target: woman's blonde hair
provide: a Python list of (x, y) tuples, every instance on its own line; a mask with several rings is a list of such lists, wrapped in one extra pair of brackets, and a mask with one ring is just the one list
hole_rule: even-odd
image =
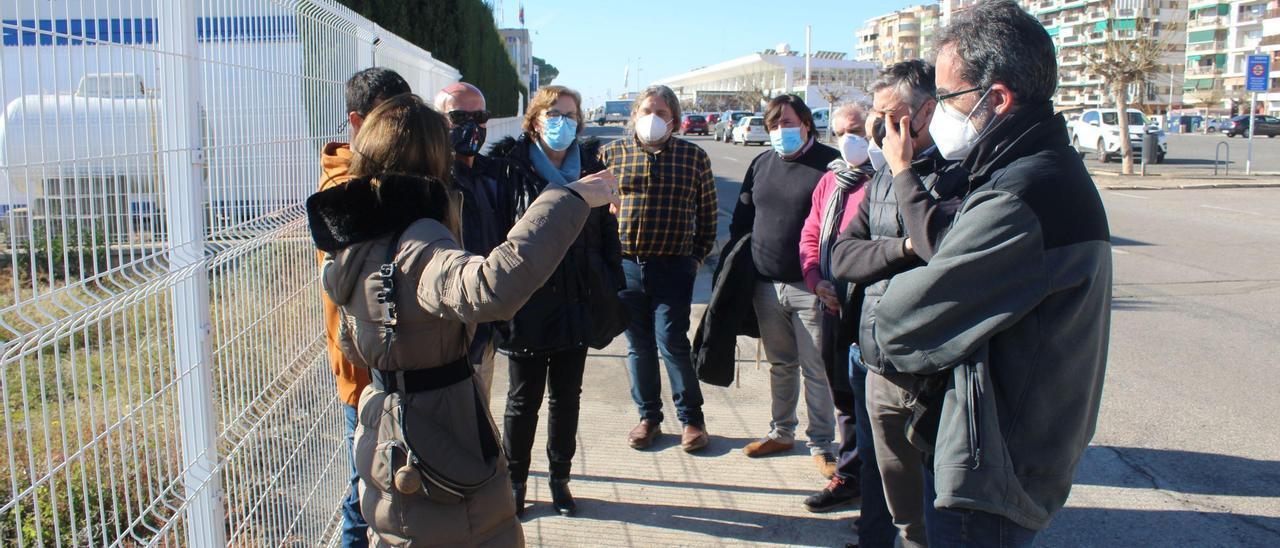
[(522, 127), (525, 134), (532, 138), (536, 136), (539, 125), (539, 119), (543, 113), (552, 108), (559, 99), (564, 96), (570, 97), (575, 101), (577, 131), (576, 135), (581, 135), (585, 128), (585, 122), (582, 107), (582, 99), (580, 93), (567, 87), (556, 85), (550, 85), (539, 88), (530, 102), (526, 112)]
[(349, 174), (354, 177), (378, 177), (390, 174), (402, 174), (420, 177), (429, 184), (440, 188), (424, 188), (429, 196), (447, 198), (451, 202), (442, 210), (448, 212), (444, 219), (438, 219), (456, 234), (459, 234), (455, 201), (448, 190), (452, 161), (452, 156), (447, 123), (443, 115), (430, 108), (421, 98), (413, 94), (401, 94), (382, 102), (367, 115), (364, 123), (352, 144), (352, 158)]

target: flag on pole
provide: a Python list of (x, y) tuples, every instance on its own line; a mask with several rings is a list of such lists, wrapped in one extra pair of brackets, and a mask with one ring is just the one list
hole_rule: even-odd
[(525, 17), (523, 4), (522, 1), (519, 7), (519, 12), (518, 16), (519, 22), (522, 27), (525, 23)]

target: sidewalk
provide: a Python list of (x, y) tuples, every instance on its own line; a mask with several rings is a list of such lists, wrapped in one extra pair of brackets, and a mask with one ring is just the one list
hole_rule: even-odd
[[(754, 339), (739, 340), (739, 384), (729, 388), (702, 385), (711, 444), (698, 454), (685, 454), (679, 447), (679, 424), (672, 409), (664, 372), (664, 434), (652, 450), (636, 451), (627, 445), (626, 436), (638, 419), (631, 397), (625, 362), (626, 342), (622, 335), (607, 349), (590, 353), (584, 378), (580, 427), (571, 487), (579, 505), (579, 515), (568, 519), (552, 513), (546, 479), (547, 463), (545, 453), (546, 409), (544, 402), (533, 459), (524, 529), (529, 546), (840, 546), (855, 539), (851, 526), (857, 510), (815, 515), (804, 510), (802, 500), (826, 485), (801, 442), (791, 453), (759, 459), (746, 458), (740, 451), (744, 445), (767, 432), (769, 420), (768, 364), (764, 361), (756, 368)], [(492, 404), (494, 418), (501, 424), (507, 385), (506, 359), (497, 359)], [(692, 323), (695, 329), (703, 307), (695, 304)], [(802, 401), (799, 411), (801, 432), (807, 424)]]
[(1233, 172), (1229, 175), (1212, 176), (1210, 172), (1203, 176), (1183, 173), (1173, 174), (1157, 174), (1120, 176), (1118, 168), (1114, 170), (1091, 170), (1090, 174), (1099, 188), (1113, 190), (1163, 190), (1229, 188), (1261, 188), (1280, 187), (1280, 173), (1256, 173), (1246, 176), (1242, 170), (1238, 173)]

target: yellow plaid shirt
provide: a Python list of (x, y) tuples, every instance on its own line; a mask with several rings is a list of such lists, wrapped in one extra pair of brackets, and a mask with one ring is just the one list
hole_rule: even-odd
[(622, 203), (619, 215), (619, 233), (623, 254), (640, 257), (667, 256), (691, 256), (700, 261), (712, 251), (716, 237), (718, 204), (714, 179), (708, 155), (698, 146), (672, 136), (657, 153), (646, 152), (631, 134), (601, 147), (600, 158), (617, 179)]

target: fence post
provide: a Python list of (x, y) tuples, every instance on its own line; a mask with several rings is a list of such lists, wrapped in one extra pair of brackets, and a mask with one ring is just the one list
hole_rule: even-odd
[(165, 215), (169, 239), (168, 256), (173, 283), (170, 291), (173, 335), (172, 342), (177, 387), (183, 463), (183, 496), (187, 506), (186, 541), (189, 546), (213, 547), (226, 545), (223, 493), (218, 465), (216, 408), (213, 401), (210, 337), (211, 328), (208, 267), (204, 251), (205, 236), (202, 167), (205, 161), (199, 119), (203, 92), (198, 63), (196, 0), (168, 0), (156, 3), (159, 54), (160, 148), (164, 153)]

